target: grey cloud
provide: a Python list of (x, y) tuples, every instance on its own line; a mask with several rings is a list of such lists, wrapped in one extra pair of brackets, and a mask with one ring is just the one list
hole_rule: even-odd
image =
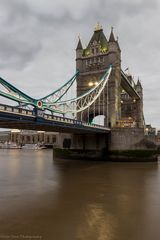
[(35, 56), (41, 49), (41, 42), (39, 30), (37, 32), (37, 22), (33, 18), (33, 17), (30, 13), (29, 9), (22, 4), (14, 4), (15, 1), (9, 4), (9, 1), (2, 1), (0, 4), (4, 3), (3, 4), (3, 9), (5, 17), (5, 20), (0, 23), (1, 30), (2, 29), (0, 37), (0, 56), (1, 54), (0, 63), (0, 67), (3, 68), (8, 67), (15, 68), (19, 69), (25, 67), (25, 65), (33, 60)]
[(12, 35), (10, 34), (8, 34), (8, 41), (5, 40), (6, 36), (4, 37), (0, 37), (0, 43), (2, 47), (3, 45), (2, 49), (0, 46), (0, 54), (2, 58), (0, 60), (0, 68), (4, 68), (9, 67), (19, 69), (19, 70), (23, 68), (28, 62), (33, 61), (35, 54), (39, 51), (41, 47), (40, 43), (32, 44), (33, 45), (28, 44), (25, 40), (12, 37)]
[[(48, 0), (44, 2), (45, 1), (34, 0), (34, 4), (32, 0), (26, 0), (26, 2), (30, 7), (35, 14), (38, 14), (51, 17), (56, 19), (62, 19), (66, 14), (70, 16), (72, 19), (77, 20), (85, 20), (86, 17), (91, 18), (103, 18), (101, 17), (112, 19), (115, 21), (121, 17), (124, 13), (127, 15), (135, 15), (143, 13), (146, 11), (150, 11), (156, 8), (157, 6), (157, 1), (155, 0), (151, 1), (147, 0), (137, 0), (133, 1), (123, 0), (114, 0), (110, 1), (102, 0), (96, 1), (98, 0), (82, 0), (78, 1), (78, 2), (73, 0), (67, 1), (62, 0), (52, 1)], [(46, 8), (46, 7), (48, 3), (49, 8)]]
[[(102, 0), (98, 2), (98, 4), (91, 4), (91, 8), (90, 10), (93, 20), (95, 15), (99, 17), (101, 19), (107, 20), (113, 24), (118, 25), (118, 23), (121, 19), (123, 17), (124, 19), (129, 17), (130, 18), (142, 14), (142, 8), (143, 10), (143, 15), (145, 11), (146, 12), (154, 10), (157, 6), (157, 4), (155, 0), (151, 2), (151, 1), (146, 0), (136, 1), (132, 1), (120, 0), (122, 1), (116, 0), (109, 1), (103, 0)], [(97, 3), (97, 1), (93, 1), (95, 2)]]

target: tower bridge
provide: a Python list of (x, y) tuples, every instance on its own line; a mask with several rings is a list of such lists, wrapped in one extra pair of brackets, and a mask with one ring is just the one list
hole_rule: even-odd
[[(111, 144), (111, 148), (118, 148), (119, 141), (123, 140), (124, 142), (120, 148), (135, 148), (135, 144), (144, 138), (144, 128), (145, 124), (143, 112), (143, 89), (139, 79), (135, 82), (132, 76), (124, 72), (121, 67), (121, 50), (117, 39), (116, 41), (112, 28), (108, 41), (104, 33), (102, 27), (98, 25), (94, 31), (92, 36), (86, 48), (83, 48), (81, 39), (79, 38), (76, 50), (76, 72), (71, 79), (58, 89), (43, 97), (35, 99), (21, 91), (4, 79), (0, 78), (0, 96), (8, 99), (14, 102), (12, 106), (0, 104), (0, 127), (26, 129), (31, 129), (61, 132), (61, 144), (67, 135), (62, 133), (68, 133), (67, 138), (73, 139), (71, 147), (76, 148), (86, 148), (89, 141), (89, 148), (96, 148), (100, 149), (105, 148), (107, 142)], [(100, 115), (104, 115), (104, 122), (103, 126), (99, 124), (94, 124), (94, 118)], [(76, 83), (76, 93), (73, 97), (70, 92)], [(110, 134), (111, 132), (111, 140), (106, 140)], [(127, 144), (129, 136), (130, 138), (130, 145)], [(102, 137), (100, 141), (98, 135)]]

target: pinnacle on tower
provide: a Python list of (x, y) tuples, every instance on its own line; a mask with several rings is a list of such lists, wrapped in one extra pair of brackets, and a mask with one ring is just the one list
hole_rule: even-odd
[(113, 27), (111, 27), (111, 31), (109, 39), (109, 42), (115, 42), (115, 39), (113, 31)]
[(138, 77), (137, 84), (136, 85), (141, 87), (142, 89), (142, 85)]
[(79, 38), (79, 39), (76, 50), (82, 50), (83, 49), (80, 37)]

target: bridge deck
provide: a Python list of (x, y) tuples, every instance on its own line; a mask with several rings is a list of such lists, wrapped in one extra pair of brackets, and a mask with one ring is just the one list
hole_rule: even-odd
[(52, 115), (47, 114), (43, 114), (43, 116), (35, 116), (33, 111), (24, 109), (20, 109), (15, 107), (4, 105), (0, 105), (0, 128), (6, 128), (15, 129), (15, 128), (19, 129), (36, 130), (49, 131), (56, 132), (77, 133), (82, 133), (104, 134), (110, 132), (110, 129), (99, 125), (95, 125), (84, 123), (80, 121), (72, 119), (60, 117)]

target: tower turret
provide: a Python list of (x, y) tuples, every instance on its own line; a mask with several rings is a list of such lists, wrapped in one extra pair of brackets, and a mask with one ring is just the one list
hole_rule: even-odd
[(143, 90), (142, 85), (138, 77), (137, 83), (135, 87), (136, 90), (140, 97), (140, 100), (138, 100), (137, 105), (137, 110), (138, 108), (137, 112), (138, 122), (138, 127), (142, 127), (143, 129), (144, 125), (144, 121), (143, 110)]
[(120, 59), (120, 54), (121, 52), (118, 41), (118, 37), (116, 41), (113, 30), (113, 27), (111, 27), (111, 31), (109, 39), (109, 50), (114, 52), (118, 52), (117, 53), (119, 56)]
[(111, 31), (109, 39), (109, 42), (116, 42), (115, 39), (113, 31), (113, 27), (111, 27)]
[(143, 97), (143, 90), (142, 85), (139, 79), (140, 78), (138, 78), (136, 86), (136, 90), (138, 94), (139, 94), (142, 99)]
[(79, 40), (76, 48), (76, 58), (82, 57), (83, 49), (80, 37), (79, 36)]
[(79, 38), (78, 43), (76, 49), (76, 68), (81, 71), (82, 67), (82, 61), (83, 49), (80, 37)]

